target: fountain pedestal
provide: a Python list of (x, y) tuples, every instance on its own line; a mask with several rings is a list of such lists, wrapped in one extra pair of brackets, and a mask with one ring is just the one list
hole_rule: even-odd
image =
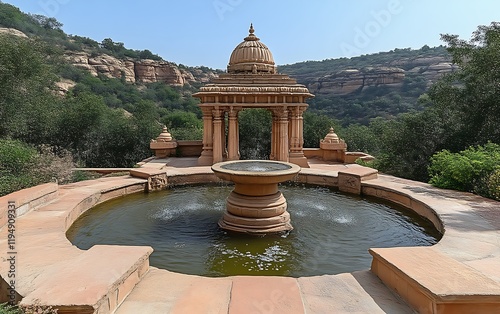
[(278, 184), (293, 179), (300, 170), (299, 166), (289, 163), (273, 161), (228, 161), (213, 165), (212, 169), (218, 178), (235, 183), (235, 187), (226, 200), (226, 211), (218, 224), (222, 229), (239, 232), (259, 234), (272, 233), (292, 230), (286, 200), (283, 195), (278, 189)]

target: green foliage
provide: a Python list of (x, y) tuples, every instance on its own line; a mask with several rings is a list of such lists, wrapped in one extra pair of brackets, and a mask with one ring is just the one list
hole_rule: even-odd
[(125, 48), (124, 43), (119, 42), (115, 42), (110, 38), (106, 38), (100, 43), (100, 48), (102, 48), (102, 52), (109, 54), (122, 59), (127, 57), (135, 59), (149, 59), (161, 61), (163, 59), (159, 56), (146, 49), (147, 50), (134, 50)]
[(169, 129), (169, 131), (172, 135), (175, 140), (183, 141), (202, 140), (203, 136), (203, 128), (199, 127), (181, 127), (179, 128), (175, 128)]
[(202, 128), (202, 121), (197, 117), (195, 113), (178, 110), (173, 111), (168, 113), (163, 117), (161, 121), (165, 125), (169, 128)]
[(3, 303), (1, 304), (0, 305), (0, 314), (23, 314), (18, 307), (10, 305), (7, 303)]
[(433, 86), (429, 92), (430, 97), (438, 109), (446, 112), (453, 120), (455, 127), (450, 133), (451, 140), (454, 144), (453, 150), (457, 151), (471, 145), (482, 145), (490, 141), (500, 144), (500, 100), (500, 23), (493, 23), (489, 26), (481, 26), (474, 32), (471, 40), (467, 41), (459, 39), (457, 35), (443, 35), (442, 39), (447, 42), (454, 62), (460, 66), (460, 70), (453, 73), (437, 84)]
[(339, 123), (336, 121), (324, 115), (317, 114), (313, 112), (308, 112), (306, 111), (303, 116), (304, 120), (303, 132), (304, 142), (304, 147), (309, 148), (315, 148), (319, 147), (320, 141), (328, 134), (331, 127), (333, 127), (337, 131)]
[(55, 179), (63, 183), (68, 182), (72, 179), (71, 170), (74, 166), (71, 154), (65, 150), (61, 151), (56, 155), (51, 147), (45, 146), (41, 146), (37, 149), (33, 146), (27, 144), (17, 140), (0, 139), (0, 195), (8, 194), (15, 191), (42, 183), (53, 181)]
[(58, 310), (50, 306), (45, 306), (37, 304), (33, 305), (12, 306), (7, 303), (3, 303), (1, 304), (0, 305), (0, 314), (57, 314)]
[(271, 151), (271, 139), (272, 117), (271, 112), (265, 109), (245, 109), (239, 113), (239, 125), (240, 149), (241, 159), (268, 159)]
[(496, 200), (500, 200), (500, 169), (495, 169), (489, 176), (486, 180), (486, 186), (487, 190), (486, 191), (486, 195)]
[(151, 138), (155, 138), (162, 131), (157, 123), (157, 114), (155, 104), (147, 101), (139, 101), (134, 108), (134, 115), (129, 115), (121, 109), (113, 109), (106, 106), (103, 99), (91, 93), (85, 92), (77, 95), (68, 95), (65, 101), (65, 106), (57, 123), (59, 132), (55, 138), (57, 146), (67, 148), (74, 152), (75, 158), (87, 166), (92, 167), (104, 167), (131, 166), (136, 162), (147, 157), (150, 153), (148, 145)]
[(40, 143), (50, 136), (51, 131), (46, 122), (52, 120), (55, 113), (55, 108), (57, 101), (56, 97), (49, 90), (53, 88), (56, 77), (50, 64), (51, 55), (47, 55), (47, 47), (39, 41), (28, 40), (9, 36), (0, 36), (0, 83), (0, 136), (24, 137), (35, 143)]
[(472, 192), (490, 197), (498, 191), (498, 172), (500, 169), (500, 145), (491, 143), (488, 143), (483, 146), (471, 147), (458, 153), (452, 153), (447, 150), (443, 150), (432, 156), (429, 170), (431, 176), (430, 183), (438, 187)]
[(424, 109), (418, 101), (418, 97), (427, 90), (427, 81), (422, 76), (418, 76), (414, 74), (410, 74), (405, 77), (403, 85), (400, 89), (396, 90), (393, 88), (374, 86), (365, 88), (361, 91), (345, 96), (325, 95), (318, 95), (310, 101), (310, 111), (323, 114), (340, 120), (344, 126), (355, 123), (359, 124), (368, 125), (370, 120), (377, 117), (383, 117), (387, 119), (391, 119), (396, 117), (400, 114), (416, 110)]
[(337, 133), (348, 145), (348, 150), (354, 152), (363, 152), (371, 154), (376, 154), (380, 152), (380, 140), (378, 136), (375, 132), (375, 128), (372, 122), (372, 127), (367, 126), (358, 124), (352, 124), (345, 128), (338, 130)]

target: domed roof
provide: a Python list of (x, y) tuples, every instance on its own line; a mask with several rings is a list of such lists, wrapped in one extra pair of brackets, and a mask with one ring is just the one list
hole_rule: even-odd
[(276, 66), (271, 52), (267, 46), (261, 42), (259, 38), (254, 35), (254, 29), (252, 23), (249, 30), (249, 35), (245, 37), (243, 42), (238, 45), (232, 52), (227, 69), (229, 73), (239, 73), (254, 74), (261, 73), (276, 74)]

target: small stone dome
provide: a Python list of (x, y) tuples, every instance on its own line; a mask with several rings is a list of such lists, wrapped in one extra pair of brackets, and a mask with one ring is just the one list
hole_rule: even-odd
[(173, 139), (166, 126), (164, 126), (161, 133), (160, 134), (156, 139), (157, 142), (169, 142), (173, 140)]
[(323, 141), (325, 143), (340, 143), (340, 140), (338, 136), (334, 131), (333, 127), (331, 127), (329, 132), (325, 137)]
[(249, 35), (245, 37), (243, 42), (238, 45), (232, 52), (227, 69), (228, 73), (263, 74), (261, 73), (276, 74), (276, 66), (271, 52), (267, 46), (261, 42), (259, 38), (254, 35), (254, 29), (252, 23), (249, 30)]

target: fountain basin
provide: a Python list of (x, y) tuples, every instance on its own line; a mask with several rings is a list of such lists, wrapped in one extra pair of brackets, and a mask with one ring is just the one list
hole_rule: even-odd
[(226, 200), (226, 210), (218, 225), (224, 230), (246, 233), (263, 234), (289, 231), (293, 229), (287, 209), (286, 199), (278, 189), (278, 184), (292, 179), (297, 175), (301, 168), (294, 164), (283, 162), (259, 160), (221, 162), (213, 165), (212, 170), (218, 178), (235, 183), (235, 187)]

